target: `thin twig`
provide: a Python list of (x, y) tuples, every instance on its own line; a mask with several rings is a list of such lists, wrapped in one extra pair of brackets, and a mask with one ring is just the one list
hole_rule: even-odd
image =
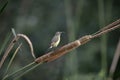
[(113, 59), (110, 69), (109, 73), (109, 77), (111, 77), (112, 78), (116, 68), (120, 55), (120, 40), (119, 38), (119, 43), (118, 43), (116, 51), (114, 56)]
[(105, 27), (104, 27), (98, 31), (91, 35), (95, 35), (99, 33), (107, 30), (111, 28), (120, 24), (120, 19), (119, 19), (114, 22), (110, 24)]
[[(104, 30), (101, 29), (100, 31), (97, 32), (98, 32), (92, 35), (92, 38), (95, 38), (101, 36), (103, 34), (110, 32), (111, 31), (120, 27), (120, 24), (114, 26), (110, 26), (111, 27)], [(104, 28), (103, 28), (104, 29)], [(102, 31), (101, 30), (102, 30)]]
[[(11, 28), (12, 32), (15, 38), (17, 35), (17, 33), (16, 33), (14, 28)], [(22, 51), (22, 49), (20, 48), (21, 53)], [(19, 42), (16, 43), (19, 45)]]
[(7, 73), (13, 61), (13, 60), (15, 57), (20, 48), (21, 48), (22, 44), (22, 42), (17, 48), (14, 53), (9, 63), (8, 64), (7, 68), (5, 72), (5, 75)]
[(43, 63), (40, 63), (35, 65), (29, 69), (25, 71), (21, 74), (13, 79), (14, 80), (16, 80), (26, 74), (30, 71), (31, 71)]
[(11, 35), (11, 33), (8, 33), (0, 49), (0, 55), (1, 55), (5, 47), (10, 39)]
[(20, 37), (15, 37), (11, 42), (5, 52), (0, 62), (0, 70), (4, 62), (11, 50), (15, 44), (15, 43), (19, 38)]
[(10, 74), (8, 74), (1, 80), (3, 80), (7, 79), (13, 75), (14, 75), (19, 72), (28, 68), (34, 64), (36, 63), (34, 62), (33, 62), (29, 64), (16, 71)]

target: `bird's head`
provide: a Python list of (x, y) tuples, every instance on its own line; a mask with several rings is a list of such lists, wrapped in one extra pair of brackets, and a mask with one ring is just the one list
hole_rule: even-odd
[(55, 35), (60, 35), (65, 32), (61, 32), (59, 31), (55, 33), (57, 34)]

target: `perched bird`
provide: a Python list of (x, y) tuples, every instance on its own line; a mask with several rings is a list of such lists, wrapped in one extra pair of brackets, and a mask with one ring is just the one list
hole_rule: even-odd
[(56, 32), (55, 36), (52, 38), (50, 47), (48, 48), (50, 49), (54, 47), (57, 47), (60, 42), (61, 33), (64, 33), (62, 32)]

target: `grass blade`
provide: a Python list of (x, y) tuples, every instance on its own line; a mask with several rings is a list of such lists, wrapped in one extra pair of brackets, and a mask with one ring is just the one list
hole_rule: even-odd
[(22, 43), (21, 43), (16, 50), (13, 55), (7, 67), (5, 74), (7, 73), (15, 57), (17, 53), (20, 49), (20, 48), (22, 45)]

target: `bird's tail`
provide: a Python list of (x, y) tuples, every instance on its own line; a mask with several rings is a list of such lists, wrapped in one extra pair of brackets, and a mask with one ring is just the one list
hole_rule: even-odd
[(51, 46), (47, 49), (51, 49), (53, 47)]
[(51, 49), (52, 48), (54, 47), (50, 46), (47, 50), (46, 52), (49, 52)]

